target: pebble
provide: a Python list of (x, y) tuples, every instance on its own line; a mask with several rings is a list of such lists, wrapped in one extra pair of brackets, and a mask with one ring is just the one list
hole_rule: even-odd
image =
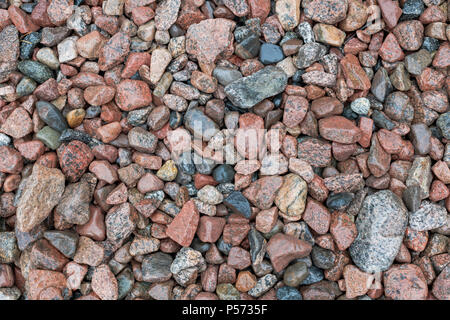
[(310, 244), (304, 241), (289, 235), (285, 235), (281, 233), (277, 233), (270, 239), (267, 245), (267, 252), (269, 256), (275, 271), (279, 272), (285, 268), (292, 260), (299, 258), (305, 257), (311, 252), (312, 248)]
[(156, 174), (161, 180), (166, 181), (172, 181), (176, 178), (178, 171), (174, 161), (172, 160), (167, 160), (161, 167), (157, 172), (157, 174)]
[[(395, 258), (402, 242), (403, 236), (407, 223), (407, 211), (402, 201), (393, 193), (389, 190), (383, 190), (366, 197), (356, 220), (356, 225), (358, 233), (357, 237), (350, 247), (349, 251), (353, 261), (359, 269), (365, 272), (376, 272), (388, 270)], [(381, 227), (384, 231), (380, 233)]]
[(14, 232), (0, 232), (0, 263), (4, 263), (6, 264), (13, 263), (15, 259), (19, 257), (20, 252), (16, 242), (16, 238)]
[(153, 283), (156, 282), (163, 282), (168, 280), (171, 278), (172, 274), (170, 270), (173, 261), (172, 257), (168, 254), (160, 252), (156, 252), (146, 256), (142, 262), (142, 280)]
[(346, 33), (341, 30), (333, 26), (328, 24), (318, 23), (313, 28), (316, 40), (330, 46), (340, 47), (343, 43), (345, 39)]
[(227, 197), (223, 199), (223, 203), (224, 205), (235, 213), (239, 214), (243, 216), (248, 219), (249, 218), (250, 218), (252, 214), (249, 202), (246, 196), (244, 196), (241, 192), (237, 191), (232, 191)]
[(348, 7), (348, 1), (328, 0), (325, 1), (313, 0), (304, 5), (304, 12), (307, 17), (315, 21), (322, 23), (326, 23), (332, 25), (337, 23), (345, 19)]
[(260, 48), (259, 55), (259, 60), (265, 65), (273, 64), (278, 62), (284, 59), (285, 57), (282, 50), (279, 46), (273, 44), (267, 43), (263, 43)]
[(16, 223), (17, 227), (20, 231), (27, 232), (31, 230), (47, 218), (51, 211), (59, 202), (63, 194), (65, 187), (64, 183), (65, 179), (64, 176), (60, 170), (55, 168), (47, 168), (35, 163), (33, 167), (32, 173), (28, 179), (24, 190), (18, 204), (16, 214)]
[(225, 88), (225, 93), (234, 105), (243, 108), (250, 108), (267, 98), (278, 94), (283, 91), (287, 84), (287, 75), (280, 69), (278, 67), (268, 66), (261, 70), (254, 73), (247, 77), (241, 78), (229, 84)]
[(395, 300), (425, 300), (428, 295), (428, 287), (424, 276), (421, 270), (418, 266), (411, 264), (403, 264), (405, 265), (394, 266), (385, 273), (383, 277), (385, 296)]
[(95, 268), (94, 273), (93, 271), (91, 283), (92, 289), (102, 300), (118, 300), (118, 285), (117, 280), (112, 272), (108, 266), (103, 264)]
[(53, 73), (49, 67), (37, 61), (27, 60), (23, 60), (18, 63), (17, 67), (19, 70), (21, 72), (37, 82), (41, 84), (42, 83), (53, 77)]
[(368, 114), (370, 110), (370, 101), (366, 98), (358, 98), (353, 101), (352, 102), (350, 106), (353, 111), (358, 114), (363, 115), (368, 115)]
[(409, 21), (404, 21), (400, 23), (393, 29), (393, 33), (397, 39), (401, 47), (405, 50), (410, 51), (414, 51), (418, 50), (421, 46), (423, 41), (424, 29), (423, 25), (417, 20), (407, 20)]
[(423, 201), (418, 209), (410, 213), (409, 220), (409, 225), (413, 230), (420, 231), (425, 231), (435, 229), (441, 227), (447, 223), (447, 213), (444, 207), (438, 205), (434, 203), (427, 201)]
[(277, 194), (274, 200), (275, 205), (279, 208), (280, 212), (279, 211), (280, 216), (281, 216), (289, 221), (295, 221), (300, 220), (305, 209), (307, 192), (307, 185), (305, 181), (299, 176), (295, 174), (291, 173), (284, 177), (282, 186), (278, 189)]
[(322, 137), (328, 140), (337, 142), (339, 143), (348, 144), (356, 142), (361, 138), (361, 132), (359, 128), (354, 125), (351, 121), (341, 116), (333, 116), (319, 120), (318, 124), (319, 126), (319, 131)]
[(424, 69), (430, 65), (432, 61), (431, 55), (430, 52), (424, 49), (422, 49), (405, 57), (405, 66), (408, 72), (413, 75), (420, 75)]
[(232, 182), (234, 178), (235, 172), (232, 166), (227, 164), (223, 164), (216, 167), (213, 172), (213, 176), (215, 181), (219, 183), (227, 183)]
[(199, 221), (199, 215), (196, 207), (193, 201), (187, 201), (184, 205), (180, 212), (176, 216), (166, 230), (166, 234), (173, 240), (183, 246), (189, 246), (193, 240)]
[(214, 19), (207, 19), (195, 24), (190, 25), (186, 34), (186, 49), (187, 53), (194, 55), (198, 60), (201, 68), (203, 72), (210, 74), (214, 68), (214, 63), (219, 55), (223, 57), (231, 56), (232, 52), (229, 49), (233, 42), (232, 31), (235, 26), (235, 22), (222, 18), (218, 18)]
[(283, 287), (279, 289), (278, 288), (276, 296), (278, 300), (302, 300), (302, 297), (300, 293), (297, 289), (290, 287)]
[(265, 275), (259, 279), (258, 280), (255, 286), (250, 290), (248, 292), (249, 295), (256, 298), (261, 296), (272, 288), (275, 284), (277, 280), (276, 276), (272, 274), (268, 274), (266, 275)]
[(48, 126), (44, 126), (36, 135), (36, 138), (43, 142), (45, 146), (53, 150), (56, 150), (60, 145), (61, 144), (60, 139), (60, 133), (57, 131)]
[(296, 58), (294, 59), (294, 63), (297, 68), (303, 69), (308, 67), (315, 62), (320, 60), (326, 53), (326, 48), (325, 46), (315, 42), (308, 42), (303, 45), (298, 49), (298, 53)]

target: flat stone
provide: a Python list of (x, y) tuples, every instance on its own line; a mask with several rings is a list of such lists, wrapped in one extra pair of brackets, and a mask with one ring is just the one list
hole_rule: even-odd
[(419, 208), (415, 211), (410, 213), (409, 220), (409, 224), (412, 229), (418, 231), (426, 231), (438, 228), (446, 224), (447, 222), (447, 212), (445, 208), (434, 203), (427, 201), (423, 201)]
[(65, 180), (64, 176), (60, 170), (55, 168), (50, 168), (44, 167), (38, 164), (35, 164), (31, 175), (28, 179), (24, 190), (18, 204), (16, 214), (16, 223), (17, 227), (20, 231), (27, 232), (31, 230), (47, 218), (53, 208), (58, 204), (60, 199), (63, 194), (65, 186)]
[(229, 208), (235, 213), (240, 214), (246, 218), (248, 219), (251, 217), (252, 213), (251, 208), (249, 202), (243, 194), (239, 191), (232, 191), (223, 201), (224, 205)]
[(275, 271), (279, 272), (285, 268), (292, 260), (299, 258), (305, 257), (311, 252), (312, 248), (310, 244), (293, 236), (286, 235), (281, 233), (276, 233), (269, 241), (267, 247), (267, 252), (269, 255), (270, 259)]
[(183, 207), (168, 227), (166, 233), (170, 238), (181, 245), (186, 247), (190, 245), (193, 239), (196, 232), (199, 221), (199, 214), (196, 206), (193, 201), (187, 201), (183, 206)]
[(225, 88), (225, 93), (232, 103), (237, 106), (243, 108), (250, 108), (265, 99), (278, 94), (284, 90), (287, 84), (287, 76), (279, 67), (269, 66), (263, 69), (258, 71), (247, 77), (241, 78), (229, 84)]

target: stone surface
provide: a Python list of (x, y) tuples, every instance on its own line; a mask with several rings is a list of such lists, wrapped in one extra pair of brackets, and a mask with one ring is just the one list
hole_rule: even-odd
[(25, 188), (18, 204), (16, 213), (18, 229), (24, 232), (27, 232), (31, 230), (37, 225), (47, 218), (51, 211), (58, 203), (64, 191), (65, 186), (64, 181), (65, 181), (64, 176), (59, 169), (53, 168), (47, 168), (37, 164), (33, 166), (33, 170), (31, 175), (27, 180)]
[(241, 78), (229, 84), (225, 88), (225, 93), (234, 105), (243, 108), (250, 108), (252, 107), (266, 98), (273, 96), (283, 91), (287, 84), (287, 75), (280, 69), (277, 67), (269, 66), (247, 77)]
[(390, 267), (396, 256), (402, 241), (407, 222), (407, 211), (401, 200), (389, 190), (383, 190), (366, 197), (356, 220), (356, 226), (358, 231), (358, 235), (348, 250), (355, 264), (364, 272), (372, 272), (385, 271)]

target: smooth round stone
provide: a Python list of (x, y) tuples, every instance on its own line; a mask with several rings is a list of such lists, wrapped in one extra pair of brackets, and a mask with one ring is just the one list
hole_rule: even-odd
[(23, 77), (18, 84), (16, 88), (16, 92), (18, 96), (26, 96), (32, 94), (36, 87), (37, 87), (37, 83), (32, 79), (28, 77)]
[(219, 183), (228, 183), (233, 181), (235, 173), (234, 169), (231, 165), (225, 164), (221, 164), (214, 169), (213, 174), (214, 179)]
[(39, 62), (30, 60), (25, 60), (18, 63), (18, 68), (20, 72), (36, 81), (36, 82), (41, 83), (42, 83), (49, 79), (53, 77), (53, 73), (51, 69), (47, 66)]
[(334, 266), (336, 258), (335, 254), (330, 250), (325, 249), (318, 246), (314, 246), (311, 252), (311, 257), (314, 265), (324, 270), (332, 268)]
[(313, 265), (314, 266), (309, 267), (308, 270), (309, 273), (307, 278), (306, 279), (302, 281), (300, 285), (307, 285), (311, 284), (316, 283), (324, 279), (324, 275), (323, 270)]
[(53, 150), (55, 150), (59, 147), (61, 143), (59, 139), (61, 134), (57, 131), (48, 126), (46, 126), (40, 130), (36, 135), (37, 139), (38, 139), (44, 143), (47, 147)]
[(350, 106), (352, 110), (356, 113), (360, 115), (366, 115), (369, 113), (370, 107), (370, 101), (366, 98), (357, 98), (352, 102)]
[(295, 287), (299, 286), (301, 282), (305, 280), (308, 277), (309, 273), (308, 268), (305, 262), (297, 262), (287, 267), (284, 273), (283, 277), (283, 281), (286, 285), (291, 287)]
[(41, 40), (41, 34), (38, 32), (32, 32), (24, 37), (21, 42), (20, 49), (20, 57), (25, 60), (26, 59), (30, 59), (32, 55), (33, 51), (36, 46)]
[(278, 288), (276, 295), (278, 300), (302, 300), (302, 297), (299, 291), (296, 289), (292, 287), (288, 287), (286, 286), (279, 289)]
[(338, 193), (329, 195), (326, 202), (327, 207), (332, 210), (343, 210), (348, 207), (354, 198), (354, 194), (349, 192), (344, 192), (342, 193)]
[(265, 65), (273, 64), (278, 62), (284, 59), (285, 57), (283, 53), (282, 49), (280, 46), (268, 43), (263, 43), (261, 46), (259, 54), (259, 60)]

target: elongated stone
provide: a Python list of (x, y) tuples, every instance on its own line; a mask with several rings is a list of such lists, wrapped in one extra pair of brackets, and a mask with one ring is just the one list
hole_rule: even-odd
[(28, 179), (22, 195), (19, 201), (16, 213), (16, 225), (19, 230), (24, 232), (28, 232), (47, 218), (51, 211), (58, 203), (64, 191), (65, 185), (65, 177), (59, 169), (45, 167), (35, 163), (31, 176)]
[(241, 78), (231, 83), (225, 87), (225, 93), (228, 98), (234, 105), (243, 108), (250, 108), (265, 99), (283, 92), (287, 84), (288, 77), (279, 67), (269, 66), (247, 77)]
[(358, 234), (355, 240), (350, 247), (349, 251), (353, 261), (363, 272), (378, 272), (387, 270), (392, 264), (400, 248), (408, 221), (408, 217), (407, 210), (400, 198), (389, 190), (383, 190), (366, 197), (357, 218), (356, 223)]

